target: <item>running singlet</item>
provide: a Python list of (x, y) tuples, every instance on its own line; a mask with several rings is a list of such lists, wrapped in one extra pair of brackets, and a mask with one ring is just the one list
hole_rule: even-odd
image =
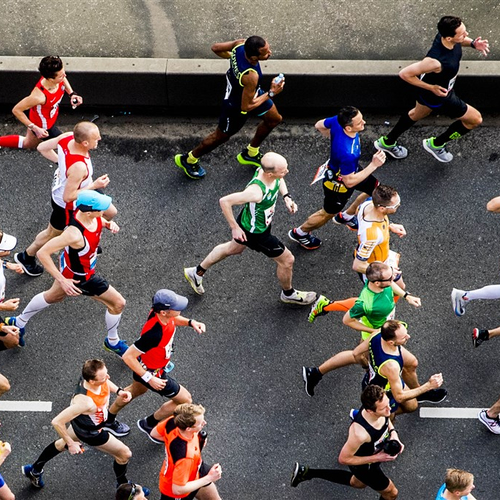
[(108, 416), (108, 410), (110, 395), (110, 390), (107, 382), (102, 385), (100, 394), (96, 394), (84, 387), (84, 380), (82, 376), (77, 385), (74, 395), (82, 394), (92, 399), (96, 407), (95, 411), (89, 415), (80, 414), (70, 422), (78, 429), (80, 428), (89, 431), (93, 431), (101, 429), (106, 421)]
[(159, 487), (162, 494), (170, 497), (179, 498), (187, 497), (190, 493), (182, 495), (175, 495), (172, 490), (172, 483), (182, 487), (189, 482), (199, 478), (199, 471), (202, 461), (198, 433), (196, 433), (189, 441), (181, 435), (179, 430), (174, 423), (174, 417), (171, 417), (157, 425), (156, 429), (161, 436), (164, 436), (165, 446), (165, 458), (160, 472)]
[(367, 281), (353, 307), (348, 311), (351, 318), (359, 319), (365, 326), (377, 329), (381, 327), (390, 316), (395, 306), (393, 289), (387, 286), (382, 292), (376, 293), (372, 291), (368, 288), (368, 281)]
[(230, 58), (230, 66), (226, 74), (227, 84), (224, 99), (228, 101), (238, 109), (241, 109), (242, 95), (244, 86), (241, 81), (242, 77), (252, 71), (256, 72), (259, 78), (256, 92), (259, 93), (260, 89), (260, 82), (262, 77), (262, 73), (259, 62), (255, 65), (251, 64), (246, 58), (244, 48), (244, 43), (233, 48)]
[(75, 210), (76, 206), (74, 201), (67, 203), (63, 200), (64, 191), (66, 186), (68, 169), (75, 163), (82, 162), (86, 165), (87, 171), (87, 175), (82, 181), (77, 189), (84, 189), (89, 186), (92, 182), (93, 169), (91, 161), (89, 157), (77, 154), (72, 154), (69, 150), (69, 142), (74, 138), (73, 133), (59, 141), (58, 146), (58, 167), (54, 174), (52, 189), (52, 198), (57, 205), (68, 210)]
[(373, 202), (367, 199), (358, 209), (358, 221), (359, 225), (358, 232), (358, 246), (355, 252), (355, 256), (358, 260), (365, 261), (369, 263), (376, 261), (386, 262), (389, 256), (389, 241), (390, 237), (389, 226), (389, 220), (386, 215), (383, 221), (372, 221), (365, 219), (364, 212), (368, 204)]
[[(439, 490), (438, 492), (435, 500), (446, 500), (444, 496), (444, 492), (446, 488), (446, 484), (443, 484)], [(468, 499), (468, 495), (466, 495), (460, 497), (460, 500), (466, 500)]]
[(170, 318), (167, 324), (163, 324), (158, 318), (157, 314), (152, 309), (147, 321), (143, 327), (139, 338), (132, 344), (141, 352), (140, 361), (146, 369), (155, 371), (155, 376), (161, 376), (160, 372), (168, 363), (171, 356), (174, 337), (176, 329), (174, 319)]
[(339, 125), (337, 116), (325, 119), (324, 126), (330, 130), (330, 158), (328, 162), (329, 167), (341, 181), (341, 177), (347, 175), (357, 172), (359, 168), (358, 161), (361, 155), (359, 135), (356, 133), (354, 138), (349, 137), (345, 132), (343, 128)]
[(369, 456), (373, 455), (379, 451), (383, 442), (389, 437), (389, 418), (385, 417), (385, 422), (379, 430), (370, 425), (362, 416), (362, 407), (356, 415), (353, 421), (354, 422), (360, 425), (367, 431), (371, 438), (371, 441), (367, 443), (363, 443), (356, 452), (354, 456)]
[(65, 86), (63, 82), (59, 83), (55, 93), (48, 92), (42, 85), (43, 76), (38, 82), (35, 87), (40, 89), (44, 95), (46, 99), (45, 103), (34, 107), (29, 110), (29, 118), (34, 124), (47, 130), (53, 127), (57, 118), (59, 110), (59, 104), (65, 93)]
[(257, 177), (261, 170), (259, 167), (255, 173), (253, 179), (248, 183), (246, 187), (255, 184), (262, 190), (263, 198), (261, 202), (255, 203), (246, 203), (240, 215), (240, 221), (242, 228), (251, 233), (263, 233), (271, 224), (274, 215), (277, 198), (279, 193), (280, 179), (276, 179), (273, 187), (269, 188), (261, 181)]
[[(458, 75), (462, 53), (462, 45), (457, 42), (451, 50), (445, 47), (442, 42), (441, 36), (438, 32), (431, 47), (426, 56), (438, 60), (441, 64), (441, 71), (438, 73), (430, 73), (421, 75), (421, 80), (431, 85), (438, 85), (445, 88), (450, 92), (453, 88)], [(435, 104), (443, 102), (447, 98), (437, 96), (431, 92), (423, 89), (418, 89), (418, 93), (422, 96), (424, 100)]]
[(60, 270), (64, 277), (71, 279), (78, 278), (83, 281), (90, 279), (95, 272), (95, 268), (97, 260), (97, 248), (99, 244), (103, 225), (101, 217), (96, 218), (97, 228), (95, 231), (90, 231), (77, 220), (73, 217), (68, 225), (75, 227), (81, 232), (84, 240), (84, 245), (81, 249), (76, 249), (66, 246), (61, 254), (60, 261)]
[[(380, 370), (389, 360), (393, 360), (397, 362), (400, 368), (400, 375), (403, 369), (403, 359), (401, 346), (398, 346), (398, 354), (396, 355), (387, 354), (382, 347), (382, 336), (380, 332), (369, 340), (369, 353), (370, 357), (369, 362), (369, 384), (377, 385), (381, 387), (385, 390), (390, 390), (390, 385), (386, 377), (380, 374)], [(402, 384), (404, 388), (404, 383), (402, 380)]]

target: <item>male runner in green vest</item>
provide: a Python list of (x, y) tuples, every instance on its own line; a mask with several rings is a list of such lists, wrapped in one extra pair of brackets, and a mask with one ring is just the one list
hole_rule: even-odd
[[(282, 288), (280, 300), (286, 303), (304, 305), (312, 304), (316, 300), (317, 292), (306, 292), (295, 290), (292, 285), (292, 280), (294, 257), (290, 251), (278, 238), (271, 234), (271, 223), (274, 215), (277, 198), (280, 193), (289, 212), (294, 214), (297, 210), (297, 206), (289, 194), (284, 178), (288, 172), (288, 165), (286, 159), (279, 154), (270, 152), (265, 154), (262, 158), (262, 167), (256, 170), (255, 175), (243, 191), (230, 194), (219, 200), (224, 216), (228, 222), (232, 232), (232, 240), (216, 246), (198, 266), (184, 269), (184, 275), (196, 293), (201, 295), (205, 292), (202, 283), (203, 276), (210, 267), (229, 256), (241, 254), (247, 247), (262, 253), (275, 261), (277, 265), (277, 276)], [(232, 209), (234, 205), (245, 205), (236, 220)]]

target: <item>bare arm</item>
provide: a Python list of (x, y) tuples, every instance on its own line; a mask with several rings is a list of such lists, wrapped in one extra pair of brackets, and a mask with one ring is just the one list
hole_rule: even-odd
[(206, 476), (200, 478), (196, 480), (189, 481), (184, 485), (178, 485), (174, 483), (172, 485), (172, 492), (176, 495), (184, 495), (199, 489), (209, 484), (210, 482), (214, 482), (220, 479), (222, 471), (220, 464), (214, 464)]
[(395, 461), (396, 456), (391, 456), (382, 451), (378, 453), (370, 456), (356, 456), (355, 454), (362, 445), (370, 442), (370, 437), (367, 431), (358, 424), (354, 423), (350, 425), (348, 438), (340, 453), (338, 460), (341, 464), (353, 466), (379, 462)]
[(367, 178), (372, 174), (380, 167), (385, 163), (386, 157), (385, 153), (382, 151), (377, 151), (373, 156), (371, 162), (361, 171), (342, 176), (342, 182), (346, 187), (351, 188), (355, 186)]
[(35, 87), (29, 96), (26, 97), (16, 104), (12, 110), (12, 112), (17, 119), (19, 121), (33, 132), (37, 138), (48, 137), (48, 132), (44, 129), (33, 124), (26, 115), (24, 112), (36, 106), (45, 104), (46, 100), (45, 96), (39, 88)]
[[(182, 316), (178, 316), (174, 317), (174, 324), (177, 326), (191, 326), (197, 333), (201, 334), (206, 332), (206, 325), (193, 319), (189, 319)], [(191, 325), (189, 325), (190, 320), (191, 321)]]
[[(83, 103), (83, 98), (79, 95), (75, 93), (75, 94), (71, 99), (71, 103), (74, 110), (75, 108)], [(63, 82), (65, 86), (66, 93), (69, 95), (73, 93), (74, 92), (72, 87), (67, 78), (65, 78)]]
[(243, 231), (239, 226), (234, 216), (232, 208), (235, 205), (242, 205), (246, 203), (252, 203), (250, 202), (258, 203), (262, 201), (263, 195), (262, 191), (256, 184), (252, 184), (245, 189), (244, 191), (230, 194), (221, 198), (219, 201), (223, 214), (227, 221), (232, 231), (232, 237), (241, 241), (246, 241), (246, 237)]
[(468, 37), (466, 37), (462, 43), (461, 45), (464, 47), (472, 47), (479, 51), (482, 55), (486, 57), (488, 54), (490, 50), (489, 48), (489, 44), (488, 40), (483, 40), (482, 37), (478, 37), (474, 40)]
[[(256, 93), (259, 79), (256, 71), (250, 71), (242, 77), (241, 81), (244, 87), (242, 94), (241, 110), (244, 112), (249, 112), (256, 108), (265, 102), (270, 98), (268, 92), (266, 92), (261, 95), (256, 97)], [(274, 79), (271, 83), (270, 89), (276, 95), (283, 91), (285, 81), (284, 79), (278, 84), (274, 83)]]
[[(285, 203), (285, 205), (288, 211), (293, 214), (297, 212), (298, 208), (297, 204), (293, 201), (289, 193), (285, 180), (283, 179), (284, 178), (280, 179), (280, 185), (279, 189), (280, 193), (282, 196)], [(285, 195), (289, 195), (287, 196), (285, 198)]]
[[(149, 377), (147, 374), (149, 373), (151, 375), (140, 363), (137, 358), (143, 353), (132, 344), (123, 355), (122, 358), (126, 365), (154, 389), (159, 390), (163, 389), (165, 386), (167, 381), (154, 376)], [(147, 380), (142, 377), (146, 376)]]
[(211, 50), (218, 56), (222, 58), (229, 59), (231, 55), (231, 51), (238, 45), (245, 43), (245, 39), (236, 39), (238, 40), (230, 41), (226, 42), (216, 43), (212, 45)]
[(58, 156), (55, 151), (57, 147), (60, 140), (72, 134), (72, 132), (69, 132), (43, 142), (38, 145), (37, 150), (46, 158), (50, 161), (54, 163), (58, 163)]
[(344, 316), (343, 319), (343, 323), (356, 331), (373, 333), (377, 331), (379, 331), (379, 329), (372, 328), (365, 325), (360, 321), (356, 318), (352, 318), (349, 311), (347, 311)]
[(66, 425), (73, 419), (82, 414), (87, 414), (94, 410), (95, 410), (95, 404), (89, 397), (79, 394), (74, 397), (71, 405), (55, 417), (52, 421), (52, 425), (60, 437), (64, 440), (68, 447), (69, 452), (72, 454), (77, 454), (82, 452), (80, 443), (73, 440), (67, 431)]
[(318, 132), (322, 135), (326, 137), (330, 137), (330, 129), (326, 127), (325, 128), (324, 122), (325, 124), (325, 119), (324, 119), (317, 122), (316, 121), (315, 127)]
[(425, 73), (439, 73), (441, 70), (441, 63), (437, 60), (426, 56), (423, 60), (412, 64), (404, 68), (400, 71), (399, 75), (403, 80), (412, 85), (429, 91), (440, 97), (446, 97), (448, 90), (445, 88), (438, 85), (432, 85), (421, 80), (419, 76)]
[(500, 213), (500, 196), (492, 199), (488, 202), (486, 207), (488, 211), (496, 213)]

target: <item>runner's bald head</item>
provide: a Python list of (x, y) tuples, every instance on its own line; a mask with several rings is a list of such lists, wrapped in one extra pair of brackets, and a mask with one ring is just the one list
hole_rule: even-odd
[(87, 141), (91, 139), (93, 134), (98, 128), (94, 123), (87, 121), (83, 121), (76, 124), (73, 130), (75, 143), (76, 142), (80, 144), (84, 141)]
[(282, 167), (287, 168), (288, 164), (286, 159), (278, 153), (272, 152), (268, 152), (262, 157), (261, 161), (262, 169), (267, 173), (271, 173), (275, 172), (277, 168)]

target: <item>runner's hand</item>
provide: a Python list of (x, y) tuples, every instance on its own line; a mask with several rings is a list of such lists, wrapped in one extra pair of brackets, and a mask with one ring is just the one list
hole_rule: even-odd
[(421, 307), (421, 299), (418, 297), (413, 296), (411, 295), (407, 295), (406, 300), (408, 303), (415, 307)]
[(215, 464), (214, 464), (210, 470), (207, 475), (207, 478), (211, 478), (210, 479), (213, 483), (221, 478), (222, 470), (221, 465), (217, 463)]
[(49, 134), (47, 130), (40, 127), (36, 125), (34, 125), (31, 130), (35, 136), (39, 139), (41, 139), (45, 138), (49, 136)]
[(167, 381), (154, 376), (149, 380), (148, 384), (154, 389), (158, 390), (162, 390), (166, 385)]
[(71, 455), (79, 454), (83, 453), (83, 449), (81, 444), (82, 443), (73, 441), (72, 443), (68, 445), (68, 450)]
[(63, 277), (59, 282), (60, 285), (64, 292), (69, 296), (77, 296), (81, 294), (83, 292), (77, 287), (76, 287), (75, 283), (79, 283), (79, 281)]
[(384, 151), (378, 151), (373, 155), (371, 164), (377, 168), (378, 168), (384, 164), (386, 160), (386, 155)]
[(440, 97), (446, 97), (448, 94), (448, 90), (445, 88), (438, 85), (433, 85), (431, 91), (436, 95)]
[(20, 299), (18, 298), (12, 298), (14, 299), (9, 299), (5, 301), (1, 304), (1, 309), (3, 310), (10, 311), (14, 311), (19, 307)]
[(110, 180), (108, 176), (108, 174), (104, 174), (96, 179), (92, 184), (92, 188), (95, 189), (100, 189), (104, 188), (109, 184)]
[(203, 323), (192, 319), (191, 321), (191, 325), (194, 330), (199, 334), (205, 333), (206, 331), (206, 325)]
[(443, 383), (443, 377), (441, 373), (437, 373), (439, 374), (435, 374), (430, 377), (428, 382), (431, 388), (432, 389), (436, 389), (440, 387)]
[(245, 234), (243, 230), (238, 226), (237, 228), (232, 229), (232, 236), (234, 240), (239, 241), (243, 241), (243, 242), (247, 241), (246, 235)]

